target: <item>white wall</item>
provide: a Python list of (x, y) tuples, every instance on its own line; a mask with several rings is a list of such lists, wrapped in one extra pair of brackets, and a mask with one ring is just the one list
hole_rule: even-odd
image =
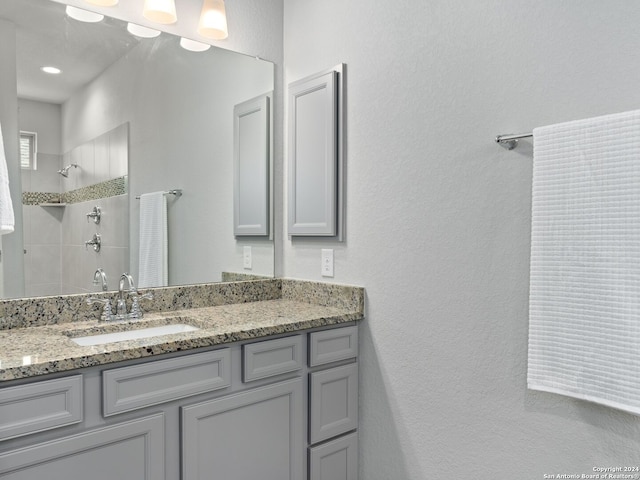
[(509, 153), (492, 142), (496, 134), (525, 132), (542, 125), (640, 107), (637, 80), (640, 76), (640, 5), (636, 2), (494, 0), (477, 2), (405, 0), (380, 4), (358, 0), (285, 0), (284, 41), (286, 83), (346, 61), (347, 67), (347, 240), (345, 244), (316, 240), (284, 241), (284, 276), (320, 281), (320, 248), (335, 248), (335, 282), (357, 284), (367, 288), (367, 317), (362, 326), (360, 414), (361, 480), (448, 478), (501, 479), (542, 479), (544, 474), (592, 473), (593, 466), (638, 465), (640, 441), (640, 419), (582, 401), (526, 390), (526, 362), (532, 150), (528, 141)]

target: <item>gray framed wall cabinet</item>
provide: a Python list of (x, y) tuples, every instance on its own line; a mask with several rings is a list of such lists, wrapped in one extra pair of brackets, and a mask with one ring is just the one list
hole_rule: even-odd
[(343, 65), (330, 70), (289, 84), (288, 91), (289, 124), (288, 177), (288, 234), (292, 236), (336, 236), (342, 241), (342, 137)]
[(264, 95), (234, 106), (234, 236), (269, 236), (270, 160), (270, 104), (268, 95)]

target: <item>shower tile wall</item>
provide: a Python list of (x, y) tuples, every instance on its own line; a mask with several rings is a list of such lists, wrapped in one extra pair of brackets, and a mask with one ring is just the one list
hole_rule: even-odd
[[(23, 172), (23, 192), (58, 192), (65, 201), (65, 193), (75, 191), (72, 202), (63, 207), (35, 205), (23, 205), (25, 245), (25, 290), (27, 295), (33, 296), (91, 292), (98, 290), (92, 283), (94, 271), (98, 268), (104, 269), (110, 281), (110, 289), (115, 288), (120, 274), (129, 270), (129, 247), (128, 195), (122, 192), (122, 188), (102, 188), (97, 191), (105, 191), (103, 198), (96, 198), (95, 189), (86, 188), (119, 177), (120, 181), (108, 182), (107, 187), (123, 185), (122, 176), (126, 180), (128, 165), (128, 125), (124, 124), (108, 133), (75, 148), (63, 156), (38, 155), (38, 171)], [(92, 239), (95, 232), (101, 235), (102, 245), (100, 252), (95, 252), (91, 246), (86, 247), (84, 242)], [(100, 223), (96, 224), (86, 216), (95, 206), (100, 207), (102, 214)], [(71, 163), (77, 163), (79, 168), (70, 168), (68, 178), (61, 177), (55, 171)], [(83, 200), (85, 194), (92, 200)]]
[[(102, 268), (106, 273), (110, 283), (110, 289), (116, 288), (119, 275), (128, 270), (129, 260), (128, 237), (128, 194), (67, 205), (62, 221), (61, 273), (61, 294), (97, 291), (92, 282), (94, 273), (97, 268)], [(91, 239), (96, 232), (101, 236), (102, 244), (100, 252), (95, 252), (91, 246), (86, 247), (84, 242)], [(101, 211), (101, 220), (99, 224), (95, 224), (92, 220), (87, 221), (86, 214), (92, 211), (94, 206), (98, 206)]]

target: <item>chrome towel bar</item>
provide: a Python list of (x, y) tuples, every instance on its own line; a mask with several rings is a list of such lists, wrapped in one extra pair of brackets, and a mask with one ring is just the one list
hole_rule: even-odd
[(519, 139), (532, 137), (534, 135), (531, 133), (526, 133), (522, 134), (513, 134), (497, 135), (494, 141), (504, 148), (508, 150), (513, 150), (517, 145)]
[[(164, 194), (167, 195), (175, 195), (177, 199), (178, 198), (182, 195), (182, 189), (172, 189), (174, 190), (165, 191)], [(140, 196), (136, 196), (135, 198), (140, 200)]]

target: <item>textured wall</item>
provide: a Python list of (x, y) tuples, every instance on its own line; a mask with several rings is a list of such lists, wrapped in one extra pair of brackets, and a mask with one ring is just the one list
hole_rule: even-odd
[(284, 240), (284, 276), (320, 281), (320, 248), (335, 248), (335, 281), (367, 287), (367, 319), (362, 327), (361, 362), (361, 479), (366, 480), (444, 478), (511, 479), (542, 479), (544, 474), (590, 474), (593, 467), (640, 464), (640, 419), (589, 403), (526, 390), (526, 361), (530, 217), (531, 145), (527, 143), (510, 153), (492, 143), (495, 134), (528, 131), (537, 126), (640, 107), (637, 80), (640, 74), (640, 5), (635, 2), (493, 0), (480, 2), (403, 0), (383, 4), (358, 0), (285, 0), (285, 83), (345, 62), (347, 66), (347, 240), (343, 245), (325, 240)]

